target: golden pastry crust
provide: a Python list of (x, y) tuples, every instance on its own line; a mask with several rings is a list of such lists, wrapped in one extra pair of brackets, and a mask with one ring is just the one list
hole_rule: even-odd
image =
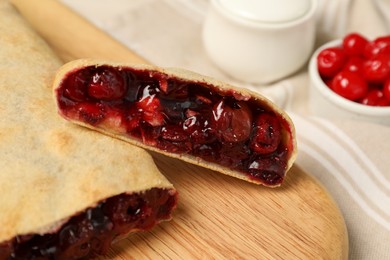
[[(252, 98), (259, 101), (266, 109), (274, 112), (285, 122), (288, 127), (283, 129), (283, 141), (287, 144), (291, 144), (291, 150), (287, 164), (287, 171), (292, 167), (297, 155), (297, 146), (294, 125), (287, 113), (278, 107), (267, 98), (257, 93), (247, 89), (239, 88), (213, 78), (198, 74), (194, 72), (178, 68), (163, 68), (151, 65), (137, 64), (133, 64), (92, 59), (80, 59), (68, 63), (64, 65), (58, 70), (53, 85), (54, 97), (57, 101), (57, 90), (68, 73), (86, 67), (107, 65), (115, 67), (130, 68), (138, 70), (145, 70), (153, 72), (159, 72), (165, 74), (169, 77), (172, 77), (199, 83), (205, 83), (213, 86), (224, 92), (233, 91), (239, 96), (244, 99)], [(163, 154), (170, 157), (176, 158), (216, 171), (241, 179), (258, 184), (259, 180), (254, 180), (239, 172), (217, 164), (205, 161), (197, 157), (185, 154), (170, 153), (145, 144), (125, 134), (119, 134), (104, 128), (97, 126), (95, 127), (85, 123), (70, 118), (66, 118), (75, 123), (101, 132), (107, 135), (123, 140), (140, 147)], [(59, 113), (66, 117), (60, 110)]]
[(71, 216), (97, 204), (104, 199), (123, 193), (141, 192), (154, 187), (174, 190), (172, 185), (158, 170), (149, 154), (142, 149), (135, 147), (130, 149), (126, 143), (109, 137), (103, 136), (66, 122), (59, 117), (53, 103), (50, 88), (54, 72), (62, 65), (43, 40), (37, 36), (6, 1), (0, 0), (0, 60), (0, 187), (0, 243), (7, 241), (18, 235), (31, 234), (42, 234), (55, 231)]

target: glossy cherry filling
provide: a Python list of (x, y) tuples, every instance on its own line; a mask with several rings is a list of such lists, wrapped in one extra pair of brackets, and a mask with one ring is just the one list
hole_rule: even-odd
[(280, 184), (284, 177), (291, 148), (289, 127), (287, 122), (255, 99), (232, 90), (221, 90), (211, 84), (186, 80), (155, 71), (139, 70), (126, 67), (119, 68), (105, 65), (87, 67), (68, 73), (57, 90), (57, 95), (60, 112), (63, 117), (135, 139), (145, 144), (171, 153), (186, 154), (236, 170), (253, 179), (272, 186)]
[(159, 222), (171, 218), (171, 212), (176, 205), (177, 199), (177, 194), (170, 190), (154, 188), (143, 193), (123, 194), (117, 195), (99, 203), (96, 207), (90, 208), (72, 217), (58, 230), (54, 233), (50, 234), (40, 235), (35, 234), (19, 236), (10, 241), (0, 244), (0, 259), (84, 259), (101, 255), (107, 254), (112, 241), (119, 236), (136, 231), (145, 231), (150, 229)]

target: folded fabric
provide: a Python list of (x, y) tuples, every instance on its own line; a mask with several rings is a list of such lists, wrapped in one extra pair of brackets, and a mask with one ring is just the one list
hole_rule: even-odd
[(293, 113), (292, 118), (297, 128), (297, 135), (300, 151), (297, 161), (298, 165), (317, 178), (329, 191), (340, 207), (345, 219), (349, 233), (350, 251), (349, 259), (387, 259), (390, 255), (390, 249), (387, 242), (390, 238), (390, 162), (388, 158), (390, 151), (390, 143), (384, 140), (384, 136), (390, 136), (390, 128), (382, 125), (352, 121), (331, 121), (316, 117), (301, 116)]

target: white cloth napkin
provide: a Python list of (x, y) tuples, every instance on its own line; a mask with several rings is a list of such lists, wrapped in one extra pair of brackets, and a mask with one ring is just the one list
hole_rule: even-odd
[[(257, 86), (234, 81), (211, 63), (203, 48), (201, 37), (202, 23), (207, 12), (208, 0), (118, 0), (114, 2), (101, 0), (62, 0), (96, 25), (154, 64), (162, 66), (183, 67), (261, 92), (289, 111), (296, 126), (299, 149), (297, 164), (307, 172), (313, 175), (326, 187), (338, 204), (346, 221), (350, 243), (349, 259), (390, 259), (390, 141), (390, 127), (359, 122), (331, 121), (312, 116), (307, 105), (308, 87), (307, 65), (294, 75), (270, 86)], [(340, 38), (348, 32), (357, 31), (371, 38), (381, 35), (390, 34), (390, 0), (319, 0), (319, 7), (317, 15), (317, 36), (316, 47), (332, 39)]]

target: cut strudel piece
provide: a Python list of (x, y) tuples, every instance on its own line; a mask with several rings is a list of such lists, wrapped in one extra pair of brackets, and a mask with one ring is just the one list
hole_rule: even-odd
[(181, 69), (166, 69), (145, 65), (135, 65), (94, 60), (76, 60), (65, 65), (59, 70), (54, 83), (54, 92), (60, 115), (69, 120), (124, 140), (136, 145), (249, 181), (270, 186), (279, 186), (296, 157), (296, 144), (294, 126), (287, 114), (264, 97), (256, 93), (234, 87), (214, 79)]

